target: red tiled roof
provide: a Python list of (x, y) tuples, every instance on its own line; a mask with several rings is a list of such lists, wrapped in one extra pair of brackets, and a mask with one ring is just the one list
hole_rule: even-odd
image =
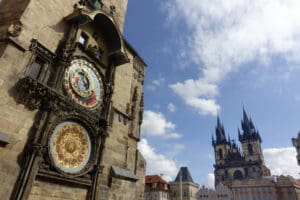
[(160, 177), (161, 176), (155, 175), (149, 175), (145, 177), (145, 183), (168, 183)]

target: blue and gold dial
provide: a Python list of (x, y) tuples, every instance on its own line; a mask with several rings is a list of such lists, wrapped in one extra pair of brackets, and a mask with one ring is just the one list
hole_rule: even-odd
[(64, 84), (67, 93), (71, 96), (74, 101), (82, 106), (89, 108), (95, 108), (99, 106), (101, 102), (103, 89), (102, 84), (101, 78), (100, 78), (99, 74), (92, 64), (85, 60), (81, 59), (76, 59), (71, 62), (71, 65), (67, 69), (65, 73)]

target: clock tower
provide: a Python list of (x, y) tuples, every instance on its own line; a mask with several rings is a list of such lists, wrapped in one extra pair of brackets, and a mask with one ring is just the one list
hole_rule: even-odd
[(107, 0), (32, 1), (28, 0), (19, 1), (1, 0), (0, 5), (0, 13), (3, 18), (0, 31), (3, 37), (0, 43), (0, 84), (1, 88), (0, 121), (0, 177), (1, 181), (0, 194), (2, 199), (87, 199), (91, 200), (122, 199), (143, 199), (145, 167), (145, 160), (137, 149), (137, 144), (140, 139), (140, 128), (143, 112), (143, 84), (146, 65), (143, 60), (129, 43), (123, 37), (122, 33), (127, 1)]

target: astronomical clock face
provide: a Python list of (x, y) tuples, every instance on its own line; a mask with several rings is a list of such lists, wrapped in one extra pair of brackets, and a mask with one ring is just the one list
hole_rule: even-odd
[(68, 173), (74, 174), (80, 172), (85, 167), (88, 162), (91, 155), (91, 140), (87, 131), (84, 127), (79, 124), (75, 122), (70, 121), (66, 121), (57, 125), (51, 135), (49, 140), (50, 156), (55, 166), (62, 171)]
[(95, 108), (99, 106), (101, 102), (103, 89), (101, 79), (98, 73), (91, 63), (81, 59), (76, 59), (71, 62), (71, 65), (67, 69), (65, 73), (64, 84), (66, 90), (71, 97), (74, 101), (82, 106), (89, 108)]

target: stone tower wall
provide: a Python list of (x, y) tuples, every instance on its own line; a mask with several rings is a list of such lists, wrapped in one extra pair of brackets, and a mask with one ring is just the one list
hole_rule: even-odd
[[(217, 165), (224, 164), (225, 162), (225, 158), (226, 158), (228, 154), (228, 150), (231, 148), (226, 144), (218, 144), (220, 145), (215, 145), (214, 149), (215, 151), (215, 157), (216, 163)], [(222, 160), (219, 156), (219, 149), (223, 150), (222, 151), (223, 157)]]
[[(259, 141), (258, 140), (256, 141), (250, 141), (242, 143), (242, 146), (243, 152), (245, 156), (246, 161), (252, 160), (253, 161), (259, 160), (260, 159), (264, 160), (263, 158), (263, 154), (261, 149), (261, 145)], [(249, 153), (248, 146), (246, 145), (250, 144), (252, 145), (253, 153), (251, 156)]]
[[(57, 51), (59, 44), (64, 37), (69, 26), (63, 19), (73, 12), (77, 0), (70, 0), (66, 1), (56, 0), (49, 1), (43, 0), (35, 1), (2, 0), (0, 4), (1, 25), (0, 30), (1, 35), (0, 50), (0, 111), (0, 132), (6, 135), (9, 140), (9, 144), (0, 146), (0, 195), (3, 200), (9, 199), (12, 193), (18, 177), (22, 163), (27, 157), (25, 146), (34, 136), (37, 129), (42, 128), (35, 122), (42, 116), (38, 110), (32, 111), (20, 104), (16, 103), (16, 91), (14, 87), (19, 79), (23, 77), (32, 54), (29, 50), (32, 38), (36, 39), (53, 53)], [(145, 170), (145, 160), (137, 150), (140, 120), (139, 116), (141, 108), (140, 103), (142, 96), (142, 81), (137, 81), (134, 76), (133, 58), (138, 56), (130, 48), (126, 46), (130, 62), (118, 67), (115, 73), (115, 87), (110, 114), (111, 118), (109, 135), (106, 142), (102, 160), (103, 168), (98, 189), (101, 190), (101, 199), (142, 199)], [(45, 181), (37, 178), (33, 183), (30, 193), (29, 199), (87, 199), (87, 188)], [(120, 1), (116, 0), (104, 0), (103, 10), (109, 12), (110, 5), (114, 5), (116, 9), (113, 16), (122, 33), (127, 5), (127, 0)], [(111, 177), (111, 169), (112, 165), (132, 171), (139, 178), (137, 182)], [(6, 31), (13, 24), (20, 25), (21, 31), (14, 35)], [(132, 96), (135, 87), (137, 90), (137, 100), (133, 103)], [(133, 113), (127, 113), (128, 106), (136, 105)], [(123, 122), (119, 120), (121, 114)]]
[(113, 17), (114, 19), (117, 23), (118, 24), (121, 31), (122, 33), (123, 31), (124, 23), (126, 15), (128, 0), (102, 0), (103, 4), (104, 4), (103, 9), (104, 10), (108, 13), (110, 12), (110, 7), (113, 6), (115, 7), (115, 11)]

